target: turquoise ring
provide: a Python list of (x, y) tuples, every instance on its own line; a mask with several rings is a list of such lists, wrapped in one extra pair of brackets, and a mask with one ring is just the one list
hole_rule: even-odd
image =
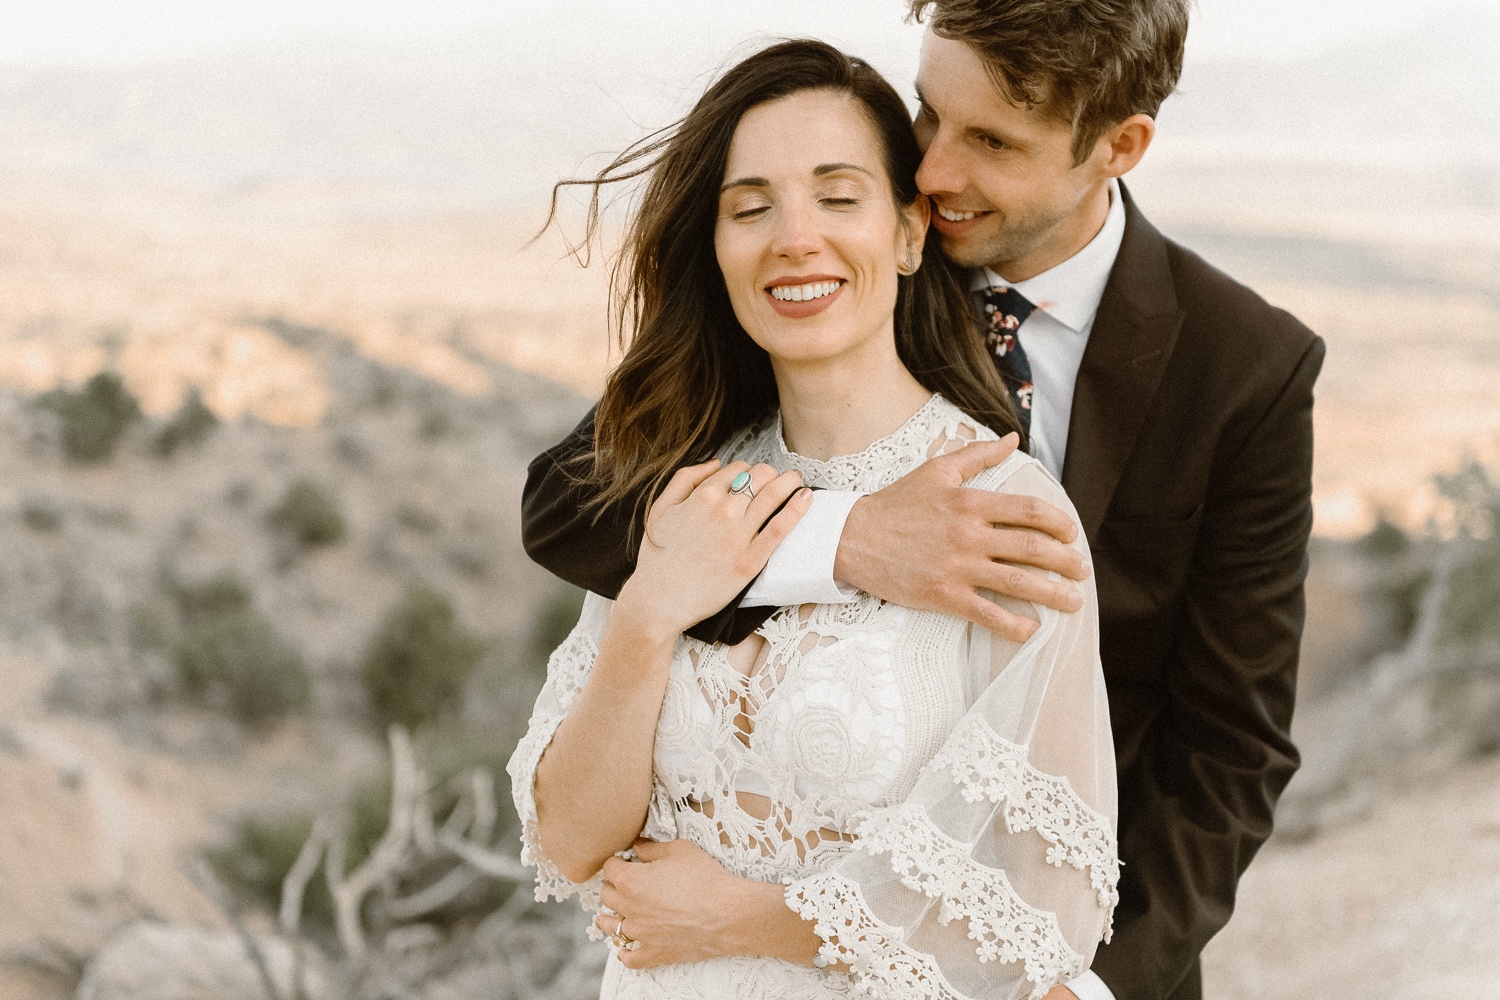
[(729, 492), (732, 494), (747, 494), (753, 500), (755, 495), (751, 487), (751, 477), (749, 471), (742, 471), (731, 481)]

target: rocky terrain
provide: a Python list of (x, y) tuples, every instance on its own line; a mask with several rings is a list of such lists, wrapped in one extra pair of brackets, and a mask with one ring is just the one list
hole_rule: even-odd
[[(597, 389), (609, 356), (603, 273), (576, 269), (553, 239), (525, 246), (541, 217), (427, 189), (303, 182), (230, 185), (12, 174), (0, 188), (0, 706), (0, 996), (106, 1000), (105, 984), (142, 971), (120, 955), (228, 955), (216, 996), (261, 995), (261, 971), (235, 941), (260, 941), (265, 973), (280, 990), (299, 963), (352, 996), (386, 974), (420, 997), (586, 996), (599, 957), (561, 907), (531, 907), (503, 874), (515, 849), (499, 765), (526, 719), (546, 644), (567, 621), (569, 594), (523, 557), (517, 532), (524, 462), (567, 430)], [(1131, 185), (1158, 222), (1307, 320), (1330, 344), (1318, 401), (1317, 524), (1297, 734), (1308, 764), (1288, 793), (1281, 828), (1247, 878), (1235, 918), (1204, 957), (1213, 996), (1315, 998), (1337, 989), (1415, 998), (1460, 986), (1479, 996), (1500, 988), (1490, 949), (1500, 862), (1496, 854), (1495, 659), (1438, 657), (1419, 625), (1443, 544), (1469, 526), (1431, 478), (1500, 447), (1500, 418), (1491, 387), (1500, 376), (1500, 281), (1488, 195), (1461, 211), (1448, 194), (1416, 191), (1364, 216), (1330, 195), (1317, 171), (1262, 177), (1163, 161)], [(413, 762), (431, 787), (420, 803), (397, 794), (384, 713), (366, 679), (374, 650), (420, 588), (452, 607), (451, 649), (483, 649), (438, 722), (413, 727)], [(350, 820), (350, 872), (386, 828), (392, 798), (409, 837), (363, 911), (373, 965), (354, 983), (321, 873), (310, 880), (295, 938), (278, 912), (282, 881), (321, 815)], [(140, 405), (105, 461), (74, 461), (63, 414), (101, 371)], [(227, 637), (256, 642), (286, 688), (239, 684)], [(425, 916), (391, 915), (450, 875), (467, 886)], [(490, 853), (422, 846), (424, 821)], [(1460, 573), (1454, 593), (1488, 592)], [(1376, 193), (1406, 189), (1372, 174)]]

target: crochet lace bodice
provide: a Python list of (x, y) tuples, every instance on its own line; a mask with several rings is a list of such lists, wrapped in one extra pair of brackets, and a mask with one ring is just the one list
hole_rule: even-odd
[[(1084, 608), (1069, 616), (1005, 599), (1006, 607), (1040, 621), (1036, 634), (1023, 645), (1004, 641), (956, 617), (904, 608), (861, 593), (848, 603), (779, 608), (750, 638), (733, 647), (679, 639), (656, 731), (654, 795), (644, 836), (693, 841), (737, 876), (786, 884), (788, 905), (814, 923), (833, 972), (766, 959), (733, 959), (635, 972), (609, 964), (606, 997), (828, 997), (862, 990), (882, 998), (1034, 997), (1084, 971), (1107, 924), (1116, 896), (1114, 767), (1091, 587)], [(808, 486), (878, 491), (936, 455), (995, 435), (936, 395), (895, 432), (856, 454), (819, 462), (788, 450), (776, 417), (731, 439), (721, 457), (799, 470)], [(539, 866), (539, 896), (580, 894), (597, 907), (597, 885), (573, 886), (548, 863), (536, 839), (532, 784), (538, 759), (589, 674), (611, 603), (591, 594), (579, 625), (550, 661), (548, 681), (511, 767), (527, 860)], [(1019, 453), (969, 483), (977, 489), (1030, 493), (1071, 511), (1064, 493), (1035, 461)]]

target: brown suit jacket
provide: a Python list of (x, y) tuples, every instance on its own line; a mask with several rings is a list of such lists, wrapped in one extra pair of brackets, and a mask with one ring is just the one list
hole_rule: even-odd
[[(1323, 342), (1304, 326), (1157, 232), (1126, 194), (1127, 227), (1077, 377), (1063, 478), (1090, 541), (1098, 589), (1102, 651), (1119, 772), (1119, 850), (1123, 865), (1113, 942), (1100, 948), (1092, 966), (1120, 1000), (1191, 1000), (1202, 995), (1197, 955), (1231, 915), (1238, 878), (1271, 831), (1274, 803), (1299, 763), (1289, 735), (1304, 609), (1303, 590), (1310, 527), (1313, 387), (1324, 356)], [(531, 557), (567, 581), (608, 596), (616, 594), (632, 569), (626, 514), (611, 510), (596, 522), (580, 515), (580, 487), (558, 468), (558, 461), (592, 447), (592, 413), (571, 436), (531, 464), (523, 505), (523, 537)], [(761, 623), (771, 609), (730, 609), (691, 630), (698, 638), (738, 641)]]

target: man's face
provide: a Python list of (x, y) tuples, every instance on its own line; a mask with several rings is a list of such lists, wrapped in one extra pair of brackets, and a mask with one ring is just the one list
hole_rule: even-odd
[(1006, 279), (1019, 282), (1055, 265), (1080, 250), (1098, 230), (1108, 206), (1107, 176), (1102, 170), (1098, 150), (1080, 165), (1073, 164), (1071, 128), (1009, 101), (996, 86), (977, 52), (964, 42), (942, 38), (929, 30), (924, 37), (917, 86), (921, 106), (914, 125), (924, 158), (917, 175), (918, 186), (933, 202), (932, 224), (942, 234), (944, 250), (952, 260), (966, 267), (989, 266)]

